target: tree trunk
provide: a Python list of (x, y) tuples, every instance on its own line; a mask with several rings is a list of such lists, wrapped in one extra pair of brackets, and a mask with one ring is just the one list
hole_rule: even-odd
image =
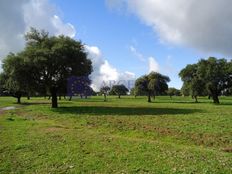
[(72, 100), (72, 96), (70, 96), (69, 99), (70, 102)]
[(213, 101), (215, 104), (219, 104), (220, 103), (219, 100), (218, 95), (214, 94), (212, 95)]
[(119, 100), (121, 97), (121, 95), (118, 95)]
[(21, 102), (21, 96), (17, 97), (17, 103), (20, 104)]
[(17, 91), (17, 92), (12, 94), (13, 97), (17, 98), (17, 103), (20, 104), (21, 103), (21, 99), (22, 95), (21, 92)]
[(30, 95), (28, 93), (27, 97), (27, 100), (30, 100)]
[(148, 101), (150, 104), (151, 100), (151, 96), (152, 95), (148, 94)]
[(58, 107), (57, 96), (57, 88), (56, 87), (52, 87), (51, 91), (52, 99), (52, 108), (57, 108)]
[(59, 100), (61, 100), (61, 96), (59, 96)]
[(213, 100), (213, 101), (215, 104), (219, 104), (220, 102), (219, 101), (218, 94), (217, 90), (210, 90), (211, 96)]
[(197, 96), (194, 96), (195, 100), (195, 103), (198, 103), (198, 99)]
[(106, 94), (104, 94), (104, 101), (106, 101)]

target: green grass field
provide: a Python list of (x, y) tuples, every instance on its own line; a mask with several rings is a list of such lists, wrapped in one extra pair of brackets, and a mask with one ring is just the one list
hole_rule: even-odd
[(107, 102), (103, 102), (103, 97), (93, 97), (89, 99), (75, 99), (71, 102), (63, 100), (59, 102), (60, 109), (51, 109), (48, 100), (40, 98), (33, 98), (29, 101), (23, 99), (23, 105), (14, 105), (15, 99), (10, 97), (0, 97), (0, 108), (8, 106), (18, 106), (17, 110), (4, 111), (0, 111), (0, 174), (21, 173), (34, 173), (43, 174), (52, 173), (56, 174), (61, 173), (154, 173), (160, 174), (167, 173), (228, 174), (232, 174), (232, 98), (221, 98), (221, 105), (215, 105), (209, 100), (205, 98), (199, 98), (200, 103), (194, 103), (190, 98), (178, 97), (174, 97), (172, 100), (167, 97), (157, 97), (156, 101), (152, 103), (147, 103), (145, 97), (123, 97), (120, 100), (115, 97), (109, 97)]

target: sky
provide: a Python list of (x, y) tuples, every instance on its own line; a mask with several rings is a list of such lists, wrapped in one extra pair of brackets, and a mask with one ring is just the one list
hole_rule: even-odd
[(230, 58), (232, 53), (232, 22), (230, 18), (232, 16), (232, 12), (230, 8), (232, 5), (232, 0), (206, 0), (202, 1), (194, 0), (104, 0), (17, 0), (0, 0), (0, 61), (10, 52), (17, 52), (23, 49), (25, 43), (23, 37), (24, 33), (28, 31), (30, 27), (47, 30), (52, 35), (58, 35), (63, 34), (82, 41), (85, 45), (85, 49), (93, 63), (93, 72), (91, 75), (94, 89), (98, 89), (103, 81), (107, 81), (134, 80), (142, 75), (147, 74), (152, 71), (159, 72), (170, 77), (171, 81), (168, 86), (172, 87), (181, 88), (182, 83), (178, 75), (179, 71), (188, 64), (196, 63), (199, 59), (214, 56), (220, 58)]

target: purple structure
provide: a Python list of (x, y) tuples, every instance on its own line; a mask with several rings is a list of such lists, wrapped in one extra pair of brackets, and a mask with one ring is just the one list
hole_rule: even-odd
[(78, 96), (78, 95), (82, 97), (82, 96), (87, 97), (87, 96), (91, 96), (93, 92), (92, 88), (90, 87), (91, 81), (88, 76), (82, 76), (78, 77), (74, 76), (71, 76), (71, 77), (67, 79), (67, 93), (68, 93), (67, 95), (71, 97), (74, 96)]

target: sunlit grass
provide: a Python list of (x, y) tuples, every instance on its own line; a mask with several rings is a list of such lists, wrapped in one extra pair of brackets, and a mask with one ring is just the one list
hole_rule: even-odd
[[(60, 108), (56, 109), (50, 109), (50, 101), (42, 98), (33, 98), (29, 101), (23, 98), (23, 105), (16, 110), (6, 111), (0, 115), (0, 173), (228, 173), (232, 173), (232, 125), (232, 98), (225, 97), (221, 98), (221, 105), (214, 105), (211, 101), (206, 98), (200, 98), (199, 103), (195, 103), (191, 98), (185, 97), (173, 97), (172, 101), (169, 97), (157, 97), (153, 103), (147, 103), (145, 97), (123, 97), (119, 100), (116, 96), (108, 97), (108, 102), (103, 102), (103, 96), (86, 99), (74, 99), (72, 102), (64, 100), (59, 101)], [(14, 99), (9, 97), (5, 98), (0, 97), (0, 107), (13, 106)]]

